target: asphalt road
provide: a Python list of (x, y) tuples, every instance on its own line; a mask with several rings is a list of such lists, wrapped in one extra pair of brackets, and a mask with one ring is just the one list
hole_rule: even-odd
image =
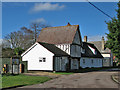
[(117, 73), (117, 71), (97, 71), (95, 72), (79, 73), (77, 73), (69, 75), (63, 75), (58, 78), (51, 80), (42, 84), (38, 84), (29, 86), (19, 87), (22, 88), (118, 88), (118, 84), (111, 79), (111, 75), (115, 73)]

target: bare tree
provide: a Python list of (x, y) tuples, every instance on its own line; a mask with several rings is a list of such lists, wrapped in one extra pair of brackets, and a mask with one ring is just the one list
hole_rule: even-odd
[(16, 48), (20, 47), (24, 49), (25, 49), (32, 45), (33, 43), (33, 37), (34, 39), (33, 34), (34, 32), (32, 30), (25, 28), (27, 27), (22, 27), (19, 31), (15, 32), (11, 32), (10, 34), (6, 35), (5, 39), (10, 43), (12, 48)]
[(36, 42), (36, 38), (37, 39), (40, 32), (42, 28), (50, 27), (51, 26), (43, 23), (38, 22), (34, 22), (30, 24), (30, 26), (34, 33), (34, 42)]
[(32, 28), (30, 29), (29, 29), (26, 27), (19, 28), (21, 29), (18, 31), (12, 32), (9, 34), (5, 36), (5, 40), (9, 43), (10, 43), (11, 48), (13, 49), (18, 48), (27, 49), (28, 48), (35, 43), (38, 36), (42, 28), (49, 27), (51, 27), (49, 25), (38, 23), (31, 23), (30, 27)]

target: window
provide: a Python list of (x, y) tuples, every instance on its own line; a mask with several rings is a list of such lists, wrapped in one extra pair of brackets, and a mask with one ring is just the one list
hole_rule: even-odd
[(83, 59), (83, 64), (85, 64), (85, 59)]
[(39, 62), (46, 62), (46, 58), (44, 57), (39, 57)]
[(95, 55), (97, 55), (97, 51), (95, 49)]
[(105, 60), (104, 58), (104, 62), (107, 62), (106, 58)]
[(46, 62), (46, 58), (43, 58), (43, 62)]
[(97, 51), (95, 49), (88, 45), (88, 46), (92, 52), (92, 53), (96, 55), (97, 53)]
[(91, 60), (92, 64), (94, 63), (93, 60)]
[(42, 62), (42, 60), (39, 60), (39, 62)]

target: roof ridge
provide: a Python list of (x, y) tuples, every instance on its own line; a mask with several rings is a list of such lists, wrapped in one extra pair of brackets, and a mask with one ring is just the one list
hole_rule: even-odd
[(68, 25), (64, 26), (60, 26), (52, 27), (48, 27), (41, 29), (44, 30), (50, 28), (54, 28), (65, 27), (76, 26), (78, 27), (80, 25)]

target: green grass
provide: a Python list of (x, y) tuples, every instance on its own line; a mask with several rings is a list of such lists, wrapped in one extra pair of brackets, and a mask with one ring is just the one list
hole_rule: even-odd
[(37, 76), (29, 76), (21, 74), (22, 75), (18, 75), (12, 76), (14, 75), (10, 75), (6, 76), (8, 75), (3, 75), (2, 80), (2, 88), (12, 87), (15, 86), (23, 86), (36, 84), (45, 82), (51, 79), (52, 78), (47, 77)]
[(73, 72), (55, 72), (55, 74), (67, 75), (73, 74)]

